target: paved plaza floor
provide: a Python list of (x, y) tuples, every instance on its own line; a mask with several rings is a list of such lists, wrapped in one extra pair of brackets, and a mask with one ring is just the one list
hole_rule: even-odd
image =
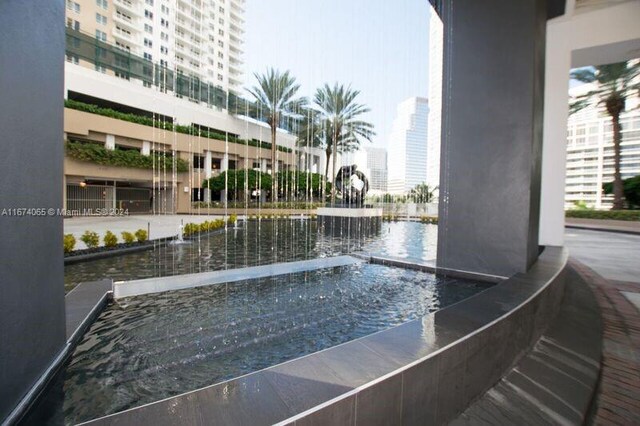
[(601, 311), (603, 322), (603, 352), (601, 376), (595, 407), (591, 420), (593, 424), (612, 424), (621, 425), (640, 424), (640, 235), (634, 235), (577, 229), (566, 229), (566, 245), (569, 249), (571, 256), (581, 262), (582, 274), (589, 277)]
[(101, 239), (108, 230), (114, 233), (120, 240), (122, 231), (134, 232), (139, 229), (150, 230), (149, 239), (155, 239), (168, 237), (178, 235), (180, 224), (193, 223), (201, 223), (205, 221), (220, 218), (223, 216), (205, 215), (133, 215), (129, 216), (92, 216), (68, 218), (64, 219), (64, 234), (73, 234), (76, 238), (76, 249), (82, 249), (87, 247), (80, 240), (81, 235), (87, 230), (93, 231), (98, 233)]

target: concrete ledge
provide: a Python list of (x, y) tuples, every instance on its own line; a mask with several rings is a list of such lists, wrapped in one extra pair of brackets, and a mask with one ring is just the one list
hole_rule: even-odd
[(349, 256), (338, 256), (325, 258), (267, 265), (219, 271), (154, 278), (129, 281), (114, 282), (114, 298), (120, 298), (203, 286), (231, 282), (281, 275), (318, 269), (344, 266), (363, 262), (362, 260)]
[(455, 418), (475, 400), (499, 381), (523, 355), (527, 353), (540, 338), (558, 311), (563, 294), (567, 252), (559, 248), (547, 248), (527, 274), (519, 274), (477, 295), (417, 320), (297, 359), (225, 382), (91, 421), (89, 424), (111, 425), (120, 424), (220, 424), (227, 425), (250, 424), (434, 424), (443, 424)]
[(585, 424), (598, 382), (602, 355), (602, 336), (603, 326), (598, 305), (588, 286), (571, 265), (567, 270), (566, 289), (559, 313), (531, 351), (497, 384), (453, 421), (451, 425), (472, 425), (482, 423), (488, 419), (501, 423), (520, 424)]
[(358, 254), (353, 256), (364, 259), (373, 264), (378, 264), (388, 266), (392, 266), (416, 270), (459, 278), (497, 283), (507, 279), (507, 277), (496, 276), (487, 274), (477, 273), (437, 267), (434, 260), (429, 260), (422, 262), (415, 262), (400, 258), (373, 256)]
[(317, 209), (317, 216), (340, 217), (351, 217), (355, 218), (376, 217), (382, 217), (383, 208), (350, 208), (322, 207)]

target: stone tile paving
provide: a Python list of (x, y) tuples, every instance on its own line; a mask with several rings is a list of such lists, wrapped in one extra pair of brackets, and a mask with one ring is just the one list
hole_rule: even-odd
[(604, 328), (603, 335), (603, 356), (600, 382), (590, 423), (597, 425), (640, 425), (640, 312), (621, 292), (640, 293), (640, 283), (611, 280), (607, 280), (585, 265), (575, 261), (575, 268), (592, 286), (602, 314)]

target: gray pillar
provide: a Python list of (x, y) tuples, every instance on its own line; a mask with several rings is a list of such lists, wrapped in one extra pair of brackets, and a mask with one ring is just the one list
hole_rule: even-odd
[[(2, 131), (2, 156), (0, 162), (0, 219), (0, 343), (0, 424), (8, 417), (61, 351), (65, 343), (65, 320), (62, 241), (63, 227), (62, 217), (46, 212), (48, 208), (61, 209), (63, 194), (63, 117), (64, 1), (13, 0), (0, 2), (0, 94), (0, 127)], [(20, 208), (44, 209), (45, 216), (15, 216)], [(31, 210), (36, 215), (43, 211)]]
[(437, 263), (440, 267), (507, 276), (526, 271), (538, 256), (538, 236), (546, 15), (546, 0), (495, 0), (489, 1), (459, 0), (455, 2), (439, 2), (439, 9), (444, 25), (444, 39), (441, 174)]

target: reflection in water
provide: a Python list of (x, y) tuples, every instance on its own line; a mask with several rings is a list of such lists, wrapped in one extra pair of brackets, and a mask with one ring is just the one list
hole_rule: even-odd
[(406, 258), (413, 260), (426, 260), (435, 258), (437, 243), (437, 226), (411, 222), (382, 223), (379, 235), (359, 239), (327, 236), (319, 230), (316, 220), (264, 220), (247, 222), (237, 229), (231, 228), (225, 232), (201, 237), (192, 244), (162, 246), (151, 250), (65, 266), (65, 287), (68, 292), (78, 283), (105, 278), (125, 280), (201, 272), (317, 258), (343, 254), (359, 250), (382, 255)]
[(57, 379), (57, 389), (31, 418), (33, 422), (74, 423), (130, 408), (235, 377), (311, 353), (412, 320), (470, 296), (486, 288), (487, 284), (441, 277), (418, 271), (368, 264), (362, 264), (280, 276), (122, 299), (109, 306), (78, 345), (67, 368)]

